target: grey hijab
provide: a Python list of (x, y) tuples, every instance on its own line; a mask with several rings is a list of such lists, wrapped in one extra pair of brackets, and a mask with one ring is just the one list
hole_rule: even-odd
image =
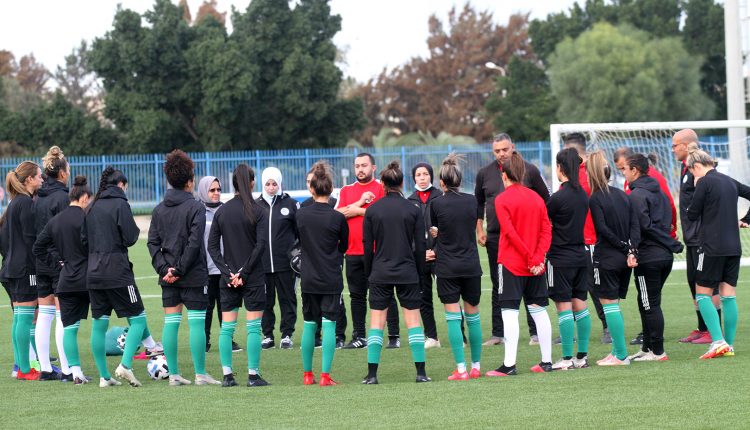
[(208, 191), (214, 181), (220, 182), (217, 177), (211, 176), (203, 176), (199, 182), (197, 189), (198, 197), (201, 202), (207, 207), (217, 207), (221, 205), (220, 201), (216, 203), (211, 202), (208, 195)]

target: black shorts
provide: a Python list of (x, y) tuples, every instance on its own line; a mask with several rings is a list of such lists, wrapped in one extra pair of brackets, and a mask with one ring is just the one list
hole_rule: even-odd
[(337, 321), (343, 308), (343, 298), (341, 294), (324, 294), (302, 293), (302, 310), (304, 321), (317, 322), (324, 318), (330, 321)]
[(113, 309), (119, 318), (124, 318), (135, 317), (144, 312), (144, 308), (140, 294), (136, 285), (131, 286), (112, 288), (114, 289), (93, 289), (89, 290), (89, 294), (91, 302), (91, 308), (92, 318), (97, 319), (103, 316), (110, 316)]
[(11, 286), (10, 282), (6, 281), (2, 281), (2, 285), (6, 292), (10, 300), (13, 301), (13, 298), (11, 290)]
[(370, 292), (369, 299), (370, 308), (373, 310), (386, 310), (392, 302), (394, 297), (394, 288), (400, 306), (408, 310), (413, 310), (420, 309), (422, 301), (420, 288), (418, 283), (410, 284), (379, 284), (369, 283)]
[(717, 289), (721, 283), (726, 283), (736, 288), (738, 279), (740, 267), (740, 256), (709, 256), (699, 251), (696, 272), (696, 284), (702, 287)]
[(61, 293), (57, 294), (58, 302), (59, 300), (61, 320), (64, 327), (70, 326), (83, 319), (87, 319), (90, 303), (90, 299), (89, 292), (86, 291), (82, 292), (75, 292)]
[(602, 299), (612, 300), (625, 299), (627, 294), (632, 269), (628, 268), (617, 270), (608, 270), (596, 267), (593, 272), (593, 281), (597, 296)]
[(199, 287), (188, 287), (166, 286), (161, 286), (162, 290), (162, 301), (165, 308), (178, 306), (183, 303), (188, 310), (206, 310), (208, 306), (207, 286)]
[(264, 310), (266, 302), (266, 289), (265, 284), (256, 286), (244, 286), (237, 288), (233, 288), (220, 286), (220, 304), (222, 312), (230, 312), (242, 306), (243, 300), (247, 311), (255, 312)]
[(52, 277), (50, 276), (40, 274), (36, 276), (37, 289), (39, 298), (43, 298), (48, 296), (53, 295), (58, 283), (59, 277), (57, 276)]
[(588, 283), (587, 277), (588, 267), (556, 267), (552, 266), (551, 262), (548, 262), (546, 273), (549, 297), (555, 302), (571, 302), (572, 298), (587, 301)]
[(523, 299), (527, 306), (534, 304), (541, 306), (546, 306), (549, 304), (548, 297), (548, 292), (545, 275), (533, 276), (517, 276), (512, 273), (502, 265), (498, 265), (498, 289), (500, 302), (518, 302), (520, 305), (520, 300)]
[(37, 279), (36, 275), (28, 275), (20, 278), (14, 278), (9, 280), (11, 297), (13, 302), (18, 303), (38, 301)]
[(481, 277), (477, 276), (475, 277), (445, 278), (438, 277), (436, 282), (438, 295), (443, 304), (447, 304), (458, 303), (461, 298), (467, 303), (473, 306), (478, 306), (480, 302), (481, 290)]

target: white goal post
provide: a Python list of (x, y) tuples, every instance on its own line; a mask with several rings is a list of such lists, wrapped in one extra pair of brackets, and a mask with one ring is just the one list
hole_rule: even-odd
[[(729, 121), (700, 121), (572, 124), (554, 124), (550, 125), (551, 169), (553, 181), (553, 191), (560, 187), (555, 172), (555, 161), (557, 153), (562, 149), (564, 135), (577, 132), (582, 133), (587, 138), (587, 151), (603, 150), (612, 165), (614, 186), (622, 186), (624, 179), (614, 165), (613, 154), (617, 148), (627, 146), (637, 152), (657, 155), (658, 161), (655, 167), (665, 176), (676, 205), (679, 205), (679, 183), (681, 175), (680, 163), (673, 156), (671, 145), (671, 138), (675, 132), (687, 128), (695, 130), (699, 137), (701, 147), (717, 159), (719, 170), (744, 183), (750, 178), (748, 167), (748, 150), (747, 129), (750, 129), (750, 120), (733, 120)], [(741, 234), (743, 249), (743, 257), (750, 257), (750, 232), (743, 230)], [(744, 199), (740, 199), (739, 207), (741, 214), (745, 214), (749, 205)], [(743, 264), (750, 265), (750, 258), (743, 258)], [(684, 260), (684, 253), (676, 256), (676, 260)], [(678, 226), (678, 238), (682, 236), (681, 230)]]

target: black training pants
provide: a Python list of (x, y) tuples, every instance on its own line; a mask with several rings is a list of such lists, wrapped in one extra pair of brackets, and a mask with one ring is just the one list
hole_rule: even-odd
[(636, 287), (638, 292), (638, 304), (641, 317), (643, 333), (643, 340), (642, 351), (650, 350), (657, 355), (664, 353), (664, 319), (661, 307), (661, 293), (665, 282), (671, 272), (673, 260), (640, 264), (634, 269)]
[(281, 315), (280, 329), (282, 338), (287, 336), (291, 337), (293, 335), (297, 318), (297, 298), (295, 285), (296, 277), (295, 273), (291, 270), (282, 272), (268, 273), (265, 276), (266, 290), (266, 304), (261, 323), (264, 337), (274, 338), (274, 328), (276, 320), (274, 309), (276, 302), (276, 296), (278, 295), (279, 306)]
[(206, 342), (209, 343), (211, 331), (213, 312), (216, 308), (217, 318), (221, 327), (222, 315), (220, 303), (220, 292), (219, 288), (221, 275), (217, 274), (215, 275), (209, 275), (208, 280), (207, 294), (208, 298), (208, 304), (205, 324)]

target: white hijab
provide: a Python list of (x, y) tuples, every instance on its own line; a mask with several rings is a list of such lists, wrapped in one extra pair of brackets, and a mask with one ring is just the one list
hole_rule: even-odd
[[(261, 176), (263, 185), (262, 190), (262, 195), (263, 199), (267, 201), (270, 206), (273, 200), (275, 195), (280, 195), (282, 194), (282, 173), (278, 168), (274, 167), (269, 167), (264, 169)], [(278, 188), (276, 194), (272, 195), (266, 193), (265, 185), (269, 180), (274, 180), (278, 184)]]

